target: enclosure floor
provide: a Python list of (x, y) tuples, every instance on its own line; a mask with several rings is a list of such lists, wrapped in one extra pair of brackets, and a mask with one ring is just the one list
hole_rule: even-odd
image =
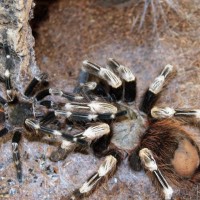
[[(51, 86), (60, 88), (66, 91), (72, 91), (76, 83), (80, 67), (83, 60), (87, 59), (103, 65), (106, 63), (106, 58), (111, 57), (115, 58), (125, 65), (131, 68), (137, 78), (137, 86), (138, 90), (137, 99), (138, 104), (142, 94), (154, 78), (166, 64), (170, 63), (177, 68), (177, 76), (172, 80), (157, 104), (164, 105), (168, 105), (174, 107), (182, 107), (199, 108), (200, 102), (200, 31), (200, 14), (199, 10), (200, 4), (198, 1), (183, 1), (183, 11), (192, 13), (187, 20), (177, 15), (170, 9), (166, 16), (169, 20), (169, 29), (163, 29), (163, 21), (158, 21), (158, 31), (153, 33), (151, 15), (148, 11), (144, 26), (139, 33), (137, 24), (132, 30), (134, 14), (137, 8), (135, 6), (134, 1), (127, 2), (110, 6), (109, 1), (97, 0), (60, 0), (49, 7), (49, 18), (40, 23), (36, 31), (37, 35), (35, 48), (37, 63), (42, 71), (48, 72)], [(11, 141), (9, 137), (1, 142), (0, 176), (5, 178), (0, 180), (1, 186), (11, 190), (14, 194), (8, 199), (16, 199), (31, 200), (38, 199), (43, 200), (66, 199), (70, 192), (79, 187), (89, 176), (95, 172), (102, 161), (92, 155), (85, 155), (78, 153), (73, 153), (68, 156), (66, 160), (54, 163), (49, 160), (50, 153), (58, 147), (52, 145), (38, 142), (28, 141), (25, 137), (21, 143), (20, 150), (22, 157), (24, 182), (19, 185), (16, 179), (16, 172), (12, 162)], [(142, 172), (137, 173), (130, 170), (126, 159), (119, 167), (117, 172), (107, 182), (102, 184), (88, 199), (95, 200), (123, 200), (127, 199), (142, 200), (146, 199), (151, 200), (159, 199), (159, 196), (146, 175)], [(199, 199), (199, 192), (198, 185), (191, 185), (183, 181), (183, 188), (177, 190), (175, 197), (182, 199)]]

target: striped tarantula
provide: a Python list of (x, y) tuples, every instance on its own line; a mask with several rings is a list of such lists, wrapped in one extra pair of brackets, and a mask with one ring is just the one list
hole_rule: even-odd
[[(155, 79), (143, 96), (139, 109), (134, 104), (136, 96), (136, 79), (130, 69), (120, 64), (114, 58), (109, 58), (105, 68), (85, 60), (80, 74), (78, 86), (74, 90), (76, 97), (72, 99), (64, 105), (64, 110), (55, 110), (51, 111), (42, 119), (42, 123), (45, 123), (60, 116), (64, 116), (71, 122), (77, 121), (87, 129), (73, 135), (73, 140), (63, 140), (60, 148), (51, 155), (50, 160), (55, 161), (65, 159), (70, 152), (82, 145), (90, 145), (95, 155), (99, 157), (106, 157), (97, 172), (92, 175), (79, 189), (75, 190), (69, 198), (71, 200), (83, 198), (91, 193), (105, 178), (111, 176), (116, 171), (117, 167), (123, 159), (129, 158), (131, 168), (136, 171), (141, 170), (143, 166), (164, 199), (171, 199), (173, 194), (173, 190), (170, 184), (178, 185), (182, 179), (187, 179), (193, 182), (197, 182), (199, 178), (199, 149), (193, 137), (182, 125), (200, 120), (200, 110), (182, 109), (175, 109), (167, 107), (162, 108), (154, 107), (164, 86), (172, 78), (175, 73), (175, 69), (170, 65), (166, 65), (160, 74)], [(41, 93), (42, 98), (51, 92), (47, 90)], [(34, 129), (42, 129), (38, 123), (37, 125), (32, 125)], [(84, 141), (85, 144), (79, 142), (78, 139)]]
[[(10, 73), (10, 71), (14, 65), (10, 47), (7, 43), (3, 43), (3, 48), (5, 55), (5, 70), (4, 77), (0, 78), (1, 82), (5, 83), (7, 100), (0, 97), (0, 102), (2, 106), (1, 112), (1, 120), (5, 122), (5, 126), (0, 132), (0, 138), (10, 132), (14, 132), (12, 142), (13, 158), (17, 171), (17, 178), (22, 183), (22, 170), (18, 146), (19, 144), (22, 132), (27, 131), (31, 132), (35, 131), (61, 139), (61, 145), (57, 151), (53, 152), (50, 158), (53, 161), (65, 159), (68, 154), (76, 149), (84, 149), (90, 146), (97, 157), (106, 157), (97, 172), (92, 175), (80, 188), (74, 191), (70, 198), (72, 200), (81, 198), (88, 195), (107, 177), (113, 174), (117, 167), (123, 159), (129, 158), (131, 168), (136, 171), (141, 170), (143, 166), (160, 192), (164, 199), (171, 199), (173, 194), (173, 189), (168, 183), (178, 185), (182, 179), (188, 179), (194, 182), (199, 181), (199, 149), (192, 135), (182, 127), (183, 123), (192, 122), (200, 118), (200, 110), (179, 109), (175, 109), (167, 107), (163, 108), (154, 107), (164, 86), (173, 75), (175, 71), (171, 65), (166, 65), (160, 74), (153, 82), (145, 93), (138, 110), (134, 103), (136, 96), (136, 78), (128, 68), (118, 63), (115, 59), (109, 58), (106, 69), (89, 61), (84, 61), (78, 84), (73, 93), (69, 93), (58, 89), (46, 88), (36, 93), (36, 89), (40, 88), (46, 81), (47, 76), (44, 74), (34, 78), (27, 87), (24, 93), (19, 95), (12, 87)], [(70, 126), (72, 130), (64, 128), (56, 128), (55, 122), (62, 120)], [(66, 100), (64, 103), (57, 103), (50, 96), (58, 96)], [(77, 132), (72, 131), (77, 125), (85, 130)], [(185, 119), (184, 122), (175, 119)], [(46, 108), (44, 111), (40, 108)], [(42, 110), (38, 113), (38, 109)]]
[[(45, 89), (38, 93), (35, 91), (39, 88), (45, 87), (48, 85), (47, 78), (47, 74), (43, 73), (36, 77), (34, 77), (27, 87), (24, 93), (20, 95), (20, 92), (15, 90), (12, 86), (11, 75), (11, 71), (15, 66), (15, 62), (16, 56), (14, 52), (7, 42), (6, 35), (3, 35), (3, 44), (0, 45), (3, 51), (3, 55), (5, 56), (5, 69), (4, 76), (0, 76), (0, 82), (5, 85), (7, 98), (5, 99), (0, 95), (0, 107), (1, 105), (0, 114), (1, 124), (5, 124), (0, 131), (0, 137), (2, 137), (9, 133), (13, 133), (12, 142), (12, 147), (13, 159), (17, 172), (17, 178), (19, 182), (22, 182), (22, 169), (19, 152), (19, 145), (21, 138), (22, 132), (27, 132), (31, 133), (34, 131), (42, 133), (47, 136), (52, 135), (63, 139), (70, 142), (76, 142), (82, 144), (82, 145), (86, 143), (86, 141), (75, 137), (69, 134), (60, 132), (59, 130), (54, 130), (47, 127), (43, 125), (43, 119), (48, 109), (55, 106), (52, 101), (48, 100), (42, 100), (44, 96), (49, 95), (55, 95), (63, 97), (69, 100), (83, 99), (83, 97), (76, 95), (64, 92), (60, 90), (54, 89)], [(53, 122), (49, 120), (49, 124), (54, 124), (55, 120)], [(57, 127), (60, 125), (56, 124), (56, 125), (52, 127)], [(48, 94), (46, 93), (48, 90)], [(0, 195), (3, 196), (3, 194)]]

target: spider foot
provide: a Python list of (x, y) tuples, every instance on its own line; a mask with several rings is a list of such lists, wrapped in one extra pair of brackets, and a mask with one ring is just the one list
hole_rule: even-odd
[(174, 76), (175, 72), (174, 67), (168, 64), (168, 65), (165, 66), (163, 70), (160, 74), (160, 75), (155, 78), (155, 79), (149, 87), (145, 94), (144, 93), (143, 99), (140, 106), (140, 110), (147, 114), (150, 114), (151, 109), (155, 104), (157, 101), (159, 97), (161, 92), (169, 80)]
[(80, 188), (75, 190), (72, 195), (69, 199), (71, 200), (75, 200), (83, 198), (86, 196), (87, 196), (99, 185), (103, 178), (107, 177), (113, 173), (116, 170), (117, 166), (117, 160), (114, 156), (110, 155), (108, 155), (100, 166), (97, 172), (92, 175)]
[(19, 148), (19, 143), (21, 139), (21, 132), (17, 131), (14, 134), (13, 138), (12, 139), (12, 145), (13, 159), (17, 172), (17, 178), (20, 184), (21, 182), (22, 184), (22, 168), (20, 159)]
[(164, 177), (161, 172), (158, 168), (157, 164), (153, 156), (153, 155), (152, 151), (147, 148), (144, 148), (139, 151), (139, 155), (142, 163), (146, 169), (153, 173), (153, 174), (159, 183), (162, 189), (162, 190), (164, 197), (165, 200), (172, 200), (173, 190)]
[(179, 117), (191, 119), (195, 119), (197, 122), (200, 118), (200, 109), (180, 109), (178, 108), (176, 109), (168, 107), (153, 107), (151, 110), (151, 116), (156, 119), (162, 119), (166, 118)]

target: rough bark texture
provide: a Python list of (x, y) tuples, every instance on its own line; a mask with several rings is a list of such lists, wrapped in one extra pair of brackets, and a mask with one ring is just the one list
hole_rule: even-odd
[[(107, 57), (114, 57), (132, 69), (138, 80), (138, 99), (164, 65), (169, 63), (177, 67), (177, 77), (172, 81), (158, 103), (178, 107), (190, 107), (195, 108), (199, 107), (200, 68), (199, 51), (200, 42), (199, 38), (200, 32), (199, 26), (200, 16), (199, 9), (200, 5), (198, 0), (192, 2), (184, 0), (182, 9), (187, 15), (187, 19), (180, 18), (171, 10), (166, 10), (166, 15), (169, 19), (170, 29), (162, 29), (162, 21), (158, 23), (159, 33), (152, 35), (151, 15), (148, 11), (145, 23), (145, 28), (139, 33), (135, 31), (130, 31), (133, 24), (135, 2), (122, 4), (118, 1), (88, 0), (81, 1), (77, 0), (59, 0), (49, 8), (49, 18), (38, 26), (37, 32), (36, 49), (37, 61), (42, 71), (46, 71), (50, 76), (51, 84), (66, 91), (72, 90), (76, 82), (82, 60), (89, 59), (103, 65)], [(91, 155), (85, 155), (77, 153), (72, 154), (64, 161), (56, 163), (50, 162), (48, 158), (55, 145), (32, 141), (23, 138), (20, 148), (22, 158), (24, 182), (20, 185), (16, 179), (16, 172), (12, 162), (11, 143), (11, 135), (1, 139), (0, 177), (1, 191), (9, 191), (10, 195), (9, 199), (22, 199), (26, 200), (41, 199), (51, 200), (65, 198), (70, 192), (81, 185), (100, 165), (101, 160)], [(21, 91), (33, 75), (39, 72), (35, 62), (33, 47), (34, 40), (27, 22), (32, 16), (32, 10), (33, 4), (31, 0), (17, 1), (11, 1), (1, 2), (0, 21), (2, 34), (8, 28), (8, 42), (14, 51), (14, 57), (16, 61), (16, 65), (12, 72), (14, 85)], [(147, 199), (152, 200), (159, 199), (155, 189), (144, 172), (137, 173), (130, 170), (126, 159), (115, 175), (92, 194), (89, 199), (94, 200), (105, 199), (122, 200), (127, 199), (142, 200)], [(183, 188), (178, 188), (175, 197), (181, 196), (182, 199), (198, 199), (199, 193), (198, 185), (191, 185), (183, 181)], [(3, 74), (5, 59), (1, 53), (0, 69)]]
[[(36, 65), (35, 58), (35, 53), (33, 48), (35, 41), (32, 35), (32, 31), (29, 22), (33, 17), (33, 10), (34, 4), (32, 0), (10, 0), (8, 1), (1, 1), (0, 6), (0, 42), (6, 42), (8, 46), (10, 46), (12, 50), (12, 58), (14, 59), (15, 65), (11, 71), (12, 75), (12, 79), (15, 80), (14, 83), (15, 87), (20, 90), (23, 88), (19, 88), (26, 84), (20, 84), (27, 81), (27, 75), (34, 74), (38, 73), (38, 69)], [(0, 68), (1, 70), (1, 74), (3, 74), (5, 69), (4, 65), (5, 59), (5, 55), (1, 52), (1, 64)]]

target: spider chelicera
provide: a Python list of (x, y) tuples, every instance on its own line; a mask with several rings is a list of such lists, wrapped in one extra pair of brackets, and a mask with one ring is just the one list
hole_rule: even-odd
[[(3, 47), (5, 54), (5, 74), (0, 79), (6, 85), (7, 100), (0, 98), (0, 102), (2, 106), (1, 115), (1, 119), (5, 122), (5, 126), (0, 132), (0, 137), (10, 132), (14, 132), (12, 142), (13, 158), (17, 171), (17, 178), (22, 183), (22, 170), (18, 146), (23, 131), (34, 131), (46, 134), (61, 139), (61, 147), (51, 155), (50, 160), (55, 161), (65, 159), (68, 154), (77, 148), (85, 148), (91, 146), (95, 155), (106, 158), (97, 171), (78, 189), (68, 198), (73, 199), (78, 199), (89, 195), (104, 178), (113, 174), (117, 167), (123, 159), (129, 158), (131, 169), (138, 171), (144, 167), (150, 177), (160, 192), (164, 199), (172, 199), (173, 191), (171, 184), (177, 185), (183, 179), (188, 179), (194, 182), (199, 181), (199, 149), (193, 137), (182, 125), (187, 122), (191, 122), (198, 121), (200, 117), (200, 110), (180, 109), (175, 109), (167, 107), (163, 108), (154, 107), (164, 86), (173, 75), (175, 70), (172, 65), (166, 65), (160, 74), (153, 82), (147, 90), (138, 110), (134, 103), (136, 96), (136, 78), (128, 68), (118, 63), (115, 59), (109, 58), (106, 69), (89, 61), (84, 61), (79, 83), (73, 93), (68, 93), (61, 90), (49, 88), (36, 92), (37, 89), (43, 85), (47, 77), (45, 73), (33, 78), (23, 94), (17, 93), (12, 87), (10, 75), (10, 71), (14, 65), (10, 47), (5, 41)], [(85, 130), (70, 134), (68, 129), (52, 129), (51, 124), (63, 117), (71, 127), (78, 125)], [(56, 103), (52, 99), (42, 100), (48, 96), (57, 96), (65, 98), (68, 101), (64, 103)], [(42, 107), (46, 107), (47, 111), (38, 111)], [(184, 118), (184, 122), (179, 120)]]

